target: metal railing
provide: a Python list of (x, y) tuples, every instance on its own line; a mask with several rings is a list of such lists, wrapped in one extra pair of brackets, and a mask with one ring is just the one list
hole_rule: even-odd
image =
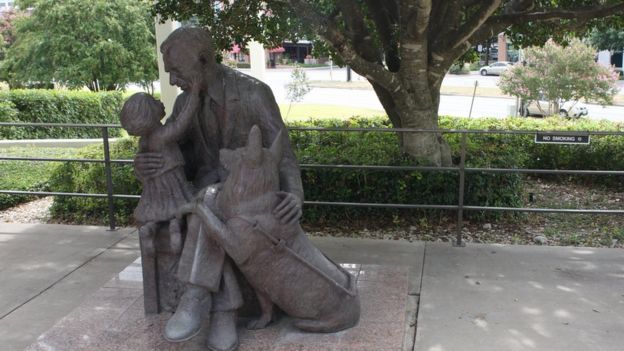
[[(464, 205), (466, 174), (482, 172), (499, 173), (590, 175), (617, 175), (624, 176), (624, 170), (581, 170), (498, 168), (466, 167), (467, 135), (500, 134), (505, 135), (531, 135), (548, 133), (563, 136), (576, 135), (580, 132), (542, 131), (478, 130), (436, 130), (401, 128), (331, 128), (309, 127), (291, 127), (288, 131), (315, 132), (346, 132), (413, 133), (460, 134), (460, 159), (458, 165), (449, 167), (411, 166), (344, 165), (334, 164), (300, 164), (301, 169), (323, 169), (406, 171), (443, 172), (455, 172), (459, 174), (457, 205), (429, 204), (365, 203), (329, 201), (304, 201), (306, 205), (361, 207), (376, 208), (417, 209), (449, 210), (457, 211), (456, 240), (454, 245), (463, 246), (462, 232), (464, 211), (491, 211), (547, 213), (584, 214), (623, 215), (624, 210), (511, 207), (481, 206)], [(132, 164), (133, 160), (110, 159), (109, 129), (122, 127), (114, 124), (80, 124), (22, 123), (12, 123), (0, 122), (0, 127), (22, 127), (26, 128), (39, 127), (96, 128), (101, 130), (104, 155), (104, 159), (48, 158), (22, 157), (0, 157), (0, 161), (35, 161), (58, 162), (104, 163), (107, 193), (101, 194), (8, 190), (0, 189), (0, 194), (47, 196), (62, 196), (106, 198), (108, 203), (108, 222), (111, 231), (116, 229), (114, 199), (137, 199), (141, 196), (126, 194), (115, 194), (113, 188), (111, 164)], [(596, 132), (582, 132), (587, 135), (603, 136), (610, 135), (624, 137), (624, 132), (594, 131)]]

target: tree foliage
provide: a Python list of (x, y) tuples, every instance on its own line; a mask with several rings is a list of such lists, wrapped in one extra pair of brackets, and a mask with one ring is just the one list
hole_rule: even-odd
[(603, 30), (597, 29), (593, 30), (589, 35), (589, 40), (592, 46), (599, 50), (622, 50), (624, 47), (624, 29), (611, 28), (601, 29)]
[(554, 109), (551, 113), (557, 110), (559, 101), (576, 101), (582, 99), (595, 101), (603, 105), (612, 103), (613, 97), (617, 92), (617, 85), (618, 73), (611, 69), (594, 62), (595, 50), (578, 39), (572, 39), (568, 46), (564, 47), (550, 40), (542, 47), (532, 47), (525, 50), (525, 64), (518, 63), (501, 75), (499, 86), (504, 93), (518, 97), (524, 101), (547, 100)]
[(13, 87), (36, 82), (57, 82), (71, 88), (80, 88), (87, 86), (91, 91), (123, 89), (128, 82), (151, 82), (157, 78), (157, 69), (153, 20), (148, 1), (139, 0), (93, 0), (89, 1), (77, 0), (31, 0), (16, 2), (20, 8), (32, 8), (32, 14), (17, 21), (15, 31), (15, 43), (8, 49), (6, 58), (2, 64), (2, 75)]
[[(234, 42), (241, 43), (251, 38), (271, 46), (279, 45), (282, 39), (296, 37), (323, 41), (336, 62), (345, 62), (355, 71), (369, 80), (394, 127), (434, 129), (438, 126), (438, 107), (440, 100), (440, 87), (444, 76), (454, 62), (475, 45), (506, 31), (516, 45), (543, 43), (551, 36), (557, 38), (583, 34), (602, 22), (595, 19), (624, 13), (624, 1), (604, 0), (454, 0), (443, 1), (421, 0), (277, 0), (258, 1), (250, 0), (224, 1), (202, 0), (155, 0), (154, 11), (166, 18), (183, 20), (196, 16), (198, 23), (211, 29), (216, 37), (219, 48), (226, 49)], [(433, 133), (405, 134), (400, 140), (404, 150), (417, 158), (423, 158), (435, 164), (450, 164), (450, 150), (440, 136)]]
[(24, 13), (12, 8), (4, 11), (0, 14), (0, 34), (2, 42), (0, 44), (0, 60), (4, 59), (6, 51), (13, 43), (15, 40), (15, 28), (14, 24), (16, 20), (20, 17), (24, 15)]

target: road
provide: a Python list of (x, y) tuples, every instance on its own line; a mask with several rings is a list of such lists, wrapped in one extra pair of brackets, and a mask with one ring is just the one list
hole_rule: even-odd
[[(337, 105), (378, 109), (384, 110), (373, 90), (322, 88), (315, 87), (307, 94), (301, 103)], [(491, 117), (504, 118), (514, 111), (516, 102), (515, 98), (485, 97), (476, 97), (474, 103), (471, 117)], [(439, 115), (447, 115), (468, 117), (470, 112), (471, 96), (442, 95), (439, 110)], [(272, 89), (278, 103), (288, 103), (284, 86), (290, 81), (290, 69), (275, 69), (266, 71), (266, 82)], [(451, 86), (472, 87), (475, 80), (479, 82), (478, 87), (496, 87), (499, 78), (495, 76), (488, 76), (484, 77), (477, 74), (468, 75), (446, 75), (443, 85)], [(589, 118), (594, 119), (605, 119), (613, 121), (624, 121), (624, 106), (612, 106), (602, 107), (598, 105), (588, 104)], [(309, 80), (320, 81), (325, 80), (346, 81), (346, 70), (339, 68), (330, 69), (324, 68), (305, 70)], [(352, 79), (356, 81), (365, 79), (352, 72)], [(624, 82), (620, 82), (620, 86), (624, 89)]]
[[(470, 114), (471, 96), (442, 95), (438, 114), (465, 117), (486, 117), (505, 118), (514, 112), (516, 104), (515, 98), (490, 97), (476, 97)], [(323, 88), (315, 87), (306, 95), (301, 103), (346, 106), (384, 110), (372, 89), (361, 89)], [(285, 86), (289, 82), (292, 69), (267, 69), (264, 80), (272, 89), (278, 103), (288, 103)], [(495, 76), (481, 76), (476, 73), (466, 75), (446, 75), (442, 85), (456, 87), (472, 87), (477, 80), (479, 87), (496, 87), (499, 77)], [(346, 81), (346, 68), (305, 68), (306, 74), (310, 81), (333, 81), (342, 82)], [(599, 105), (588, 104), (589, 118), (598, 120), (603, 119), (624, 122), (624, 106), (611, 106), (603, 107)], [(365, 81), (365, 79), (352, 71), (352, 81)], [(619, 81), (620, 94), (624, 94), (624, 81)], [(240, 69), (244, 73), (249, 73), (249, 69)], [(157, 81), (155, 90), (159, 90)]]

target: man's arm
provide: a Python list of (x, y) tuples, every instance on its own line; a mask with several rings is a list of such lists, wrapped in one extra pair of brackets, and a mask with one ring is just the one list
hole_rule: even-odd
[[(186, 99), (186, 102), (180, 111), (176, 111), (175, 118), (173, 118), (173, 115), (168, 119), (163, 127), (158, 129), (155, 136), (156, 140), (160, 142), (171, 141), (180, 141), (188, 134), (187, 132), (190, 128), (193, 118), (196, 118), (200, 102), (199, 90), (190, 93)], [(198, 89), (194, 85), (193, 89)]]
[(282, 132), (283, 152), (281, 161), (279, 165), (280, 171), (280, 188), (282, 191), (278, 194), (283, 200), (278, 204), (274, 210), (274, 215), (283, 223), (298, 221), (302, 214), (302, 207), (304, 199), (304, 193), (301, 178), (299, 165), (292, 148), (286, 127), (281, 117), (280, 111), (272, 92), (269, 87), (265, 85), (261, 85), (262, 89), (258, 97), (262, 98), (262, 103), (256, 104), (261, 108), (258, 112), (258, 118), (264, 127), (263, 133), (266, 145), (270, 145), (280, 131)]

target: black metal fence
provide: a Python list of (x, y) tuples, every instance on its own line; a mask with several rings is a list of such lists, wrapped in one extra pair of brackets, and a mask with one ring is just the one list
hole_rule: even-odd
[[(376, 208), (417, 209), (451, 210), (457, 212), (456, 239), (455, 245), (463, 247), (462, 232), (464, 211), (491, 211), (549, 213), (582, 214), (623, 215), (624, 210), (544, 208), (477, 206), (469, 206), (464, 204), (466, 174), (479, 172), (539, 174), (576, 175), (597, 175), (601, 176), (616, 175), (624, 176), (624, 170), (572, 170), (550, 169), (494, 168), (466, 167), (466, 148), (469, 135), (497, 134), (518, 135), (534, 135), (543, 141), (545, 135), (553, 136), (558, 139), (569, 139), (574, 137), (589, 141), (590, 136), (604, 136), (608, 135), (624, 137), (624, 132), (608, 132), (604, 131), (582, 132), (485, 130), (429, 130), (402, 128), (332, 128), (298, 127), (289, 129), (293, 131), (312, 132), (340, 132), (417, 133), (460, 134), (460, 158), (459, 165), (448, 167), (408, 166), (390, 166), (331, 164), (301, 164), (301, 169), (310, 168), (399, 171), (454, 172), (459, 175), (457, 205), (414, 204), (305, 201), (307, 205), (361, 207)], [(106, 198), (108, 203), (108, 223), (111, 230), (115, 230), (114, 199), (138, 199), (139, 195), (121, 194), (114, 194), (111, 169), (111, 164), (133, 164), (132, 160), (111, 159), (109, 145), (109, 129), (121, 127), (113, 124), (62, 124), (40, 123), (12, 123), (0, 122), (0, 128), (5, 127), (89, 128), (101, 130), (104, 159), (9, 157), (0, 157), (0, 160), (13, 161), (79, 162), (84, 163), (103, 163), (105, 167), (106, 187), (108, 191), (104, 194), (97, 194), (31, 191), (22, 191), (7, 189), (0, 189), (0, 194), (19, 195), (88, 197), (99, 198)]]

